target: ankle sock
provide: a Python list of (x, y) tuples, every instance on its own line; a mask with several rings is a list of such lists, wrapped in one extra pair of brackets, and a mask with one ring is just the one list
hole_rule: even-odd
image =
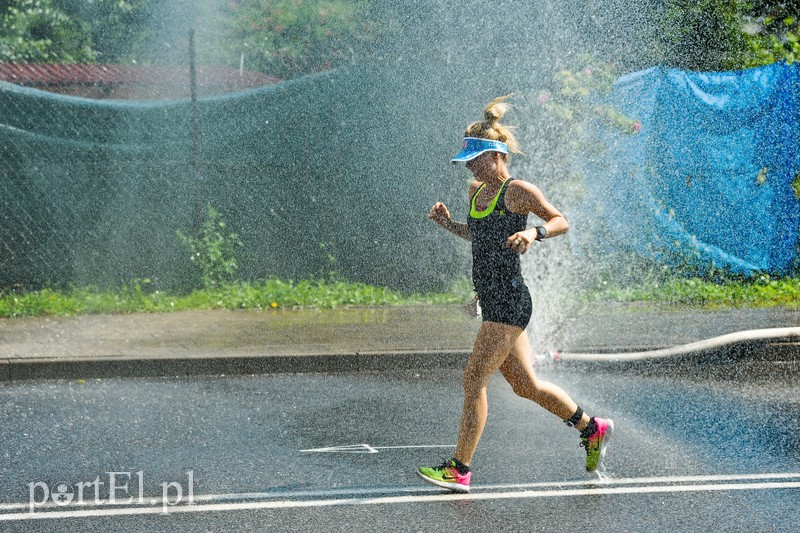
[(592, 436), (597, 430), (597, 426), (594, 417), (591, 417), (589, 422), (587, 425), (580, 433), (581, 438), (588, 438)]
[(470, 470), (469, 466), (465, 465), (456, 459), (454, 457), (452, 460), (459, 474), (464, 475), (470, 472)]

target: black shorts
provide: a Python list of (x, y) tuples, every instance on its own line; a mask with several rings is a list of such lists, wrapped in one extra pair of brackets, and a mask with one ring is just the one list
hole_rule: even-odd
[(527, 286), (523, 283), (514, 283), (515, 286), (509, 286), (500, 288), (496, 287), (478, 291), (482, 317), (483, 321), (492, 322), (516, 326), (522, 329), (526, 328), (532, 316), (532, 300)]

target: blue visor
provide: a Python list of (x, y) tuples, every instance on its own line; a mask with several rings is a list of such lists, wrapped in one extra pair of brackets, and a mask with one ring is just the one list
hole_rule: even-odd
[(462, 149), (450, 162), (455, 163), (469, 161), (487, 151), (496, 151), (505, 154), (509, 153), (508, 147), (505, 143), (498, 141), (472, 137), (465, 137)]

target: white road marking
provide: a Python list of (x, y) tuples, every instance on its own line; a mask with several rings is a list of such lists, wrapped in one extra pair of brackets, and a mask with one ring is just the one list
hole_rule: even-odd
[(404, 449), (427, 448), (455, 448), (455, 445), (413, 445), (391, 446), (371, 446), (367, 444), (354, 444), (352, 445), (346, 445), (300, 450), (301, 453), (377, 453), (381, 450), (388, 449)]
[[(491, 500), (545, 498), (578, 496), (705, 492), (758, 490), (800, 489), (800, 472), (731, 475), (685, 476), (632, 478), (607, 478), (598, 480), (484, 485), (477, 487), (469, 494), (451, 493), (428, 487), (348, 489), (317, 491), (276, 492), (210, 495), (195, 495), (194, 503), (169, 506), (167, 514), (278, 509), (359, 505), (387, 505), (407, 503), (431, 503), (464, 500)], [(28, 504), (0, 504), (0, 513), (0, 521), (20, 521), (71, 518), (85, 518), (136, 515), (165, 514), (158, 499), (159, 506), (102, 502), (97, 507), (95, 503), (86, 503), (79, 508), (68, 509), (54, 505), (47, 507), (64, 509), (59, 511), (13, 512), (28, 508)]]

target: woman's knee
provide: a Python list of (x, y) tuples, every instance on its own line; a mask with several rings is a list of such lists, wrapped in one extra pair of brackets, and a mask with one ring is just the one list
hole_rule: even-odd
[(535, 401), (541, 396), (541, 391), (537, 386), (535, 382), (528, 380), (520, 380), (512, 383), (511, 384), (512, 389), (515, 394), (521, 397)]
[(539, 381), (534, 377), (526, 373), (516, 372), (505, 376), (513, 391), (516, 395), (530, 400), (537, 401), (542, 398), (543, 390), (539, 385)]
[(533, 393), (533, 388), (529, 385), (531, 384), (516, 380), (510, 383), (513, 392), (518, 396), (525, 398), (529, 398)]
[(488, 380), (482, 372), (476, 371), (473, 369), (467, 368), (464, 373), (462, 384), (465, 396), (469, 398), (481, 394), (483, 390), (485, 390), (488, 384)]

